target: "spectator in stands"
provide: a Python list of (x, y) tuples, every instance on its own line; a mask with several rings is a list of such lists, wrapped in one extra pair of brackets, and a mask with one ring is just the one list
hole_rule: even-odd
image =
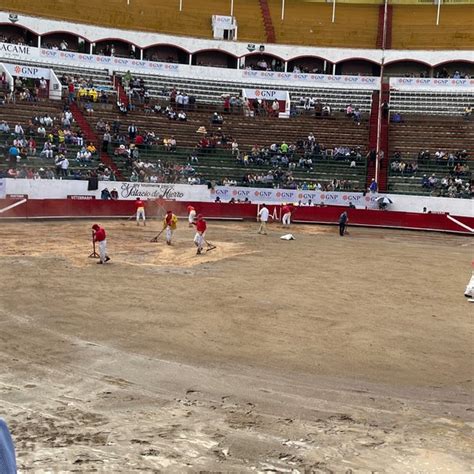
[(117, 189), (117, 188), (114, 187), (110, 192), (110, 198), (113, 200), (118, 200), (119, 196)]
[(9, 134), (10, 132), (10, 128), (8, 124), (4, 119), (0, 124), (0, 133), (5, 134)]
[(377, 193), (378, 189), (378, 184), (375, 180), (375, 178), (372, 178), (371, 183), (368, 190), (372, 193)]
[(187, 116), (185, 112), (184, 111), (180, 111), (178, 114), (178, 120), (181, 121), (187, 121)]
[(214, 112), (214, 113), (211, 120), (212, 124), (222, 125), (224, 121), (223, 117), (219, 114), (217, 113), (219, 112)]
[(353, 119), (355, 123), (360, 126), (361, 120), (361, 114), (360, 110), (356, 107), (353, 112)]
[(109, 188), (104, 188), (101, 192), (101, 199), (104, 200), (110, 200), (111, 198), (111, 194), (108, 189)]
[(472, 108), (469, 104), (464, 110), (464, 114), (463, 116), (465, 120), (470, 120), (472, 113)]
[(22, 136), (24, 135), (24, 131), (22, 126), (20, 126), (22, 125), (18, 123), (15, 125), (14, 132), (16, 136)]
[(36, 155), (37, 150), (36, 146), (36, 142), (32, 136), (30, 136), (28, 143), (28, 151), (29, 155), (34, 156)]
[(77, 161), (81, 164), (85, 164), (90, 163), (92, 155), (87, 149), (83, 146), (77, 153), (76, 157)]
[(92, 103), (88, 100), (87, 100), (84, 106), (85, 111), (88, 115), (92, 115), (94, 111)]
[(16, 168), (19, 155), (20, 155), (20, 150), (13, 144), (9, 149), (9, 159), (10, 167), (12, 168)]
[(322, 116), (330, 116), (331, 114), (331, 107), (327, 104), (322, 107)]
[(53, 148), (52, 144), (49, 140), (44, 142), (43, 148), (40, 154), (40, 157), (43, 157), (47, 159), (52, 159), (53, 157)]
[(138, 133), (138, 129), (133, 121), (130, 126), (128, 128), (128, 133), (129, 139), (132, 143), (134, 140)]

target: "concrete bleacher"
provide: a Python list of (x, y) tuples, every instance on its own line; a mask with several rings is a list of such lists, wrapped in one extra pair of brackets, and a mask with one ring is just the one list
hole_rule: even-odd
[[(285, 140), (289, 143), (308, 136), (309, 132), (313, 132), (317, 140), (328, 148), (341, 145), (366, 147), (368, 140), (368, 124), (364, 122), (359, 126), (351, 120), (344, 118), (317, 119), (311, 116), (302, 116), (289, 119), (280, 119), (273, 117), (263, 117), (247, 118), (240, 114), (230, 114), (224, 115), (224, 123), (219, 126), (211, 124), (211, 112), (190, 111), (187, 122), (171, 121), (161, 114), (147, 114), (142, 109), (136, 111), (120, 117), (123, 132), (132, 122), (142, 131), (146, 130), (152, 131), (161, 138), (172, 135), (176, 138), (179, 146), (190, 148), (194, 147), (201, 137), (197, 132), (199, 127), (204, 126), (208, 132), (215, 132), (219, 127), (226, 136), (235, 138), (241, 147), (249, 148), (256, 144), (264, 145)], [(118, 115), (116, 111), (107, 109), (97, 109), (93, 116), (87, 118), (94, 129), (99, 117), (112, 124)]]
[[(191, 163), (196, 175), (206, 182), (213, 180), (217, 183), (221, 183), (225, 179), (235, 180), (237, 184), (242, 185), (244, 175), (263, 175), (274, 168), (270, 166), (258, 165), (253, 164), (248, 166), (238, 163), (227, 149), (217, 149), (199, 153), (199, 163)], [(351, 169), (348, 162), (323, 160), (314, 160), (311, 170), (296, 168), (292, 173), (296, 185), (300, 186), (304, 184), (320, 182), (323, 186), (335, 179), (347, 181), (348, 190), (363, 190), (365, 183), (365, 176), (366, 172), (365, 161), (358, 163), (357, 167)], [(185, 166), (190, 160), (191, 149), (179, 148), (174, 153), (166, 152), (161, 147), (155, 146), (140, 152), (140, 159), (146, 162), (157, 163), (158, 161), (169, 164)], [(123, 175), (129, 177), (132, 169), (127, 168), (125, 160), (116, 157), (115, 162)], [(253, 186), (266, 186), (260, 183)]]
[(473, 16), (472, 5), (460, 5), (442, 4), (440, 15), (440, 24), (436, 27), (437, 4), (428, 5), (393, 5), (392, 49), (438, 49), (453, 50), (458, 49), (469, 50), (474, 48)]
[(335, 22), (332, 24), (332, 4), (320, 2), (304, 2), (297, 0), (285, 0), (285, 18), (281, 22), (281, 0), (269, 0), (269, 4), (277, 42), (282, 43), (340, 47), (375, 48), (376, 44), (378, 23), (378, 5), (371, 5), (337, 4)]
[[(120, 118), (122, 133), (126, 133), (128, 126), (133, 123), (137, 126), (140, 132), (154, 132), (161, 142), (163, 138), (174, 136), (177, 142), (179, 153), (165, 153), (162, 147), (154, 147), (150, 159), (164, 159), (183, 164), (187, 164), (191, 152), (203, 136), (196, 131), (203, 125), (210, 136), (219, 130), (228, 138), (228, 144), (215, 150), (201, 153), (199, 162), (196, 166), (197, 172), (207, 179), (241, 179), (245, 170), (230, 153), (231, 138), (236, 140), (242, 152), (248, 152), (254, 145), (267, 146), (273, 143), (280, 143), (284, 140), (289, 144), (306, 139), (309, 133), (313, 132), (318, 142), (329, 148), (337, 146), (360, 147), (364, 157), (367, 151), (368, 135), (368, 123), (363, 123), (359, 126), (349, 119), (339, 118), (317, 119), (311, 116), (301, 116), (287, 120), (270, 117), (247, 118), (240, 114), (224, 114), (224, 122), (221, 126), (210, 124), (211, 112), (189, 111), (187, 122), (171, 121), (161, 114), (151, 114), (139, 109)], [(347, 179), (352, 181), (355, 187), (360, 188), (365, 178), (365, 162), (358, 165), (357, 169), (349, 169), (349, 163), (330, 160), (316, 162), (312, 173), (303, 172), (301, 179)], [(103, 109), (96, 112), (93, 117), (88, 117), (89, 123), (94, 128), (99, 118), (111, 124), (117, 117), (117, 112)], [(122, 163), (115, 157), (116, 165), (127, 175)], [(264, 170), (257, 167), (253, 172), (259, 172)]]
[[(472, 171), (474, 167), (473, 153), (474, 149), (474, 129), (472, 122), (454, 117), (441, 117), (408, 115), (404, 123), (390, 124), (389, 131), (389, 158), (392, 159), (397, 152), (402, 160), (408, 162), (418, 162), (418, 170), (415, 175), (406, 174), (402, 175), (398, 172), (389, 171), (389, 190), (396, 193), (429, 194), (431, 191), (421, 188), (421, 181), (423, 174), (431, 175), (435, 174), (439, 179), (449, 174), (452, 168), (443, 163), (436, 163), (434, 153), (439, 150), (448, 153), (455, 153), (466, 149), (468, 156), (467, 162), (471, 170), (463, 179), (468, 182), (472, 180)], [(429, 163), (419, 163), (418, 155), (421, 150), (429, 150), (431, 155)]]
[(163, 90), (170, 91), (173, 87), (196, 97), (198, 104), (202, 103), (221, 106), (223, 102), (222, 95), (241, 96), (243, 88), (257, 89), (267, 87), (272, 89), (289, 91), (292, 102), (298, 102), (301, 97), (313, 97), (325, 104), (329, 105), (335, 110), (344, 110), (349, 103), (358, 108), (363, 112), (369, 112), (371, 107), (371, 100), (372, 94), (370, 90), (360, 89), (345, 89), (325, 88), (303, 87), (290, 84), (286, 85), (263, 85), (259, 83), (244, 83), (220, 81), (153, 75), (141, 75), (152, 97), (167, 98), (168, 94), (163, 94)]
[(424, 91), (402, 91), (392, 90), (390, 93), (390, 108), (391, 112), (398, 112), (402, 114), (410, 113), (415, 114), (446, 115), (450, 116), (463, 114), (465, 108), (474, 103), (474, 94), (471, 92), (446, 92)]

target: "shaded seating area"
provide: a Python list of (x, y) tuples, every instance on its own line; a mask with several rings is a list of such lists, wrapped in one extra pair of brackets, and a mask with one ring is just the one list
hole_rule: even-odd
[[(444, 117), (407, 115), (404, 123), (390, 124), (389, 131), (390, 142), (389, 157), (389, 191), (399, 193), (439, 195), (448, 196), (448, 186), (442, 185), (443, 179), (456, 178), (462, 181), (463, 190), (472, 184), (472, 171), (474, 167), (474, 160), (472, 154), (474, 147), (474, 128), (471, 122), (455, 117)], [(452, 197), (470, 197), (470, 190), (464, 192)], [(401, 167), (395, 164), (404, 162)], [(431, 178), (430, 183), (425, 182)]]

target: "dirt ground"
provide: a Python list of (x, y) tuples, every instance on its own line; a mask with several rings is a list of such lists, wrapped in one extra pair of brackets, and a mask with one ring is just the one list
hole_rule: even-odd
[(91, 221), (69, 222), (0, 222), (0, 413), (13, 430), (20, 472), (184, 472), (459, 473), (470, 472), (473, 460), (473, 310), (462, 294), (470, 276), (473, 240), (462, 236), (355, 228), (341, 239), (333, 226), (293, 226), (294, 241), (279, 240), (284, 230), (273, 224), (268, 236), (256, 235), (256, 223), (210, 222), (207, 238), (218, 248), (198, 257), (192, 244), (193, 231), (181, 221), (173, 247), (148, 241), (159, 229), (158, 221), (139, 228), (129, 221), (105, 221), (111, 264), (99, 265), (89, 257)]

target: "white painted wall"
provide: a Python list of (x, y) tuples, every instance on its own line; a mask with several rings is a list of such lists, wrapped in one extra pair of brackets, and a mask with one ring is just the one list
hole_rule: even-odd
[[(228, 202), (231, 197), (243, 199), (247, 197), (253, 202), (276, 203), (306, 201), (311, 198), (314, 203), (324, 202), (329, 205), (347, 205), (350, 201), (358, 208), (372, 208), (377, 207), (376, 200), (379, 195), (345, 192), (315, 192), (309, 191), (238, 187), (229, 187), (219, 186), (211, 192), (205, 185), (194, 186), (188, 185), (158, 184), (118, 182), (99, 182), (99, 189), (95, 191), (87, 191), (88, 182), (71, 180), (47, 180), (5, 179), (0, 181), (0, 193), (27, 195), (31, 199), (60, 199), (65, 198), (69, 195), (92, 195), (99, 199), (102, 190), (106, 187), (110, 190), (115, 187), (122, 199), (134, 199), (138, 196), (145, 198), (154, 199), (164, 194), (166, 198), (187, 201), (213, 202), (218, 195), (223, 202)], [(473, 200), (389, 194), (393, 202), (389, 210), (422, 213), (424, 207), (433, 212), (448, 212), (452, 215), (474, 217)]]

